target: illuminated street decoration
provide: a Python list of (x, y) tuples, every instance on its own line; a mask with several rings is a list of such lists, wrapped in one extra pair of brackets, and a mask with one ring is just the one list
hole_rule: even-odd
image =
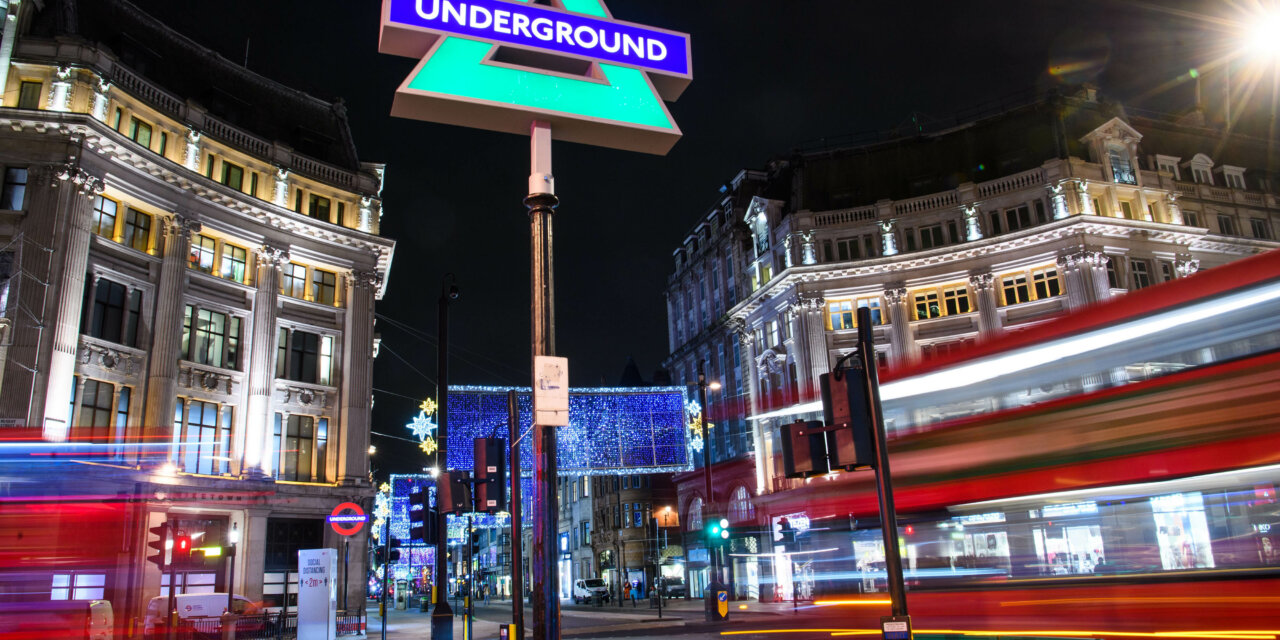
[(421, 440), (419, 447), (422, 452), (429, 455), (437, 451), (438, 447), (434, 438), (428, 437)]
[(692, 450), (697, 453), (701, 453), (705, 444), (705, 438), (703, 430), (701, 405), (696, 401), (691, 399), (685, 403), (685, 410), (686, 418), (689, 430), (689, 445)]
[(682, 135), (663, 103), (676, 100), (691, 80), (691, 51), (689, 35), (613, 20), (601, 0), (562, 0), (559, 7), (532, 4), (524, 0), (384, 0), (379, 51), (421, 60), (396, 93), (391, 112), (395, 116), (527, 135), (531, 119), (549, 122), (555, 139), (664, 155)]
[[(647, 388), (592, 388), (570, 389), (569, 427), (558, 428), (557, 466), (560, 472), (569, 475), (601, 475), (680, 472), (690, 470), (689, 441), (684, 412), (685, 387), (651, 387)], [(472, 469), (473, 439), (481, 437), (506, 438), (508, 433), (507, 387), (460, 386), (449, 389), (449, 440), (447, 465), (449, 469)], [(531, 427), (532, 406), (528, 388), (517, 388), (517, 405), (521, 434), (528, 433)], [(532, 468), (532, 437), (525, 437), (520, 442), (522, 466), (526, 473)]]

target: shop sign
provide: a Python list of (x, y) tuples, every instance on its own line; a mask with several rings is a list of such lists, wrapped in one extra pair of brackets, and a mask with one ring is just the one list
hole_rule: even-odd
[(367, 521), (368, 517), (359, 505), (353, 502), (344, 502), (336, 507), (326, 519), (337, 534), (345, 536), (350, 536), (359, 532)]

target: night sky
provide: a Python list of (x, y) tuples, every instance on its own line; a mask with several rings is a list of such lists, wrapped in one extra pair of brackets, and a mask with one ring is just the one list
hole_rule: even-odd
[[(1230, 10), (1225, 2), (1144, 3), (1038, 0), (959, 2), (869, 2), (842, 0), (612, 0), (608, 5), (615, 18), (692, 34), (694, 81), (678, 102), (667, 105), (685, 135), (666, 158), (556, 142), (553, 164), (561, 205), (555, 221), (557, 352), (570, 359), (571, 382), (577, 386), (616, 384), (628, 356), (634, 356), (646, 380), (668, 352), (663, 291), (673, 268), (671, 253), (718, 198), (718, 187), (744, 168), (760, 169), (770, 159), (819, 138), (894, 128), (916, 111), (926, 120), (1036, 89), (1080, 81), (1096, 82), (1105, 95), (1151, 109), (1185, 109), (1193, 100), (1190, 85), (1158, 89), (1213, 56), (1222, 29), (1169, 10), (1170, 6), (1201, 13)], [(389, 117), (393, 93), (415, 61), (377, 54), (378, 0), (133, 0), (143, 9), (232, 61), (247, 62), (251, 70), (326, 100), (345, 99), (360, 159), (387, 164), (382, 233), (398, 242), (386, 297), (377, 307), (383, 349), (375, 368), (374, 432), (401, 435), (419, 400), (435, 394), (437, 302), (443, 273), (455, 273), (462, 296), (451, 306), (451, 384), (527, 385), (529, 376), (529, 239), (524, 206), (529, 156), (528, 138)], [(378, 472), (415, 471), (424, 463), (412, 444), (374, 436)]]

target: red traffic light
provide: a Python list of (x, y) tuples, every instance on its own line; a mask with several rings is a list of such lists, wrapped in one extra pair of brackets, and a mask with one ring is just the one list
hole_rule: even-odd
[(175, 550), (181, 553), (186, 553), (190, 551), (191, 547), (191, 540), (190, 536), (184, 535), (179, 535), (175, 540), (175, 544), (174, 546)]

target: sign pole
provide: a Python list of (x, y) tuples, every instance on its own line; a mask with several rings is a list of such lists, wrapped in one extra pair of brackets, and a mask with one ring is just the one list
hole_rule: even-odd
[(859, 308), (857, 317), (859, 349), (858, 354), (864, 372), (863, 381), (867, 386), (868, 409), (876, 464), (874, 470), (879, 499), (881, 525), (884, 541), (888, 588), (892, 604), (892, 617), (882, 618), (882, 637), (886, 640), (911, 640), (912, 634), (906, 600), (896, 515), (887, 448), (887, 441), (881, 405), (876, 356), (870, 308)]
[(510, 497), (512, 562), (511, 591), (515, 637), (508, 640), (524, 640), (524, 617), (523, 548), (521, 514), (522, 508), (520, 458), (520, 428), (517, 405), (517, 393), (512, 389), (508, 394), (510, 461), (511, 469), (509, 476), (511, 486)]
[[(523, 202), (529, 211), (531, 236), (531, 327), (532, 356), (535, 362), (539, 356), (553, 356), (555, 352), (554, 296), (552, 250), (552, 215), (559, 202), (554, 193), (554, 181), (551, 171), (551, 124), (544, 121), (534, 121), (531, 125), (531, 174), (529, 180), (529, 194)], [(556, 567), (556, 550), (555, 540), (558, 528), (556, 452), (556, 434), (554, 426), (539, 425), (535, 410), (534, 469), (534, 522), (532, 562), (534, 625), (534, 640), (560, 640), (560, 616)], [(534, 366), (532, 373), (533, 386), (536, 391), (539, 373)]]
[[(457, 298), (457, 288), (453, 284), (453, 274), (447, 274), (442, 282), (442, 289), (438, 304), (437, 416), (437, 479), (444, 477), (448, 469), (447, 447), (448, 436), (448, 311), (450, 300)], [(434, 592), (435, 604), (431, 616), (431, 640), (453, 640), (453, 611), (448, 602), (446, 575), (447, 571), (448, 527), (445, 507), (437, 501), (437, 539), (434, 562)], [(441, 494), (437, 488), (437, 497)]]

